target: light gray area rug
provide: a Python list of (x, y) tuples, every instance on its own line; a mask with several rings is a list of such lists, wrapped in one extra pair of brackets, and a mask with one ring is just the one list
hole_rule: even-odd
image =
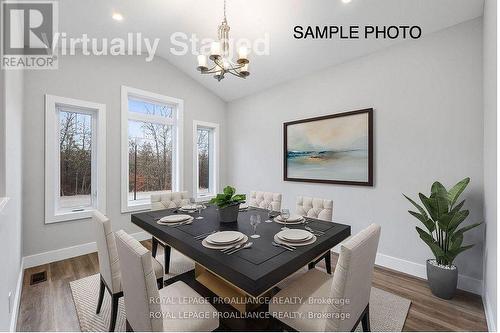
[[(110, 303), (111, 299), (108, 292), (106, 291), (100, 314), (95, 313), (97, 303), (100, 280), (98, 274), (70, 282), (71, 289), (80, 325), (81, 331), (85, 332), (94, 331), (107, 331), (109, 326), (111, 307)], [(385, 291), (376, 288), (372, 288), (370, 300), (370, 319), (372, 331), (387, 332), (398, 332), (402, 330), (410, 305), (410, 300), (406, 299)], [(125, 331), (125, 313), (123, 299), (122, 297), (119, 302), (119, 307), (115, 331)], [(356, 331), (362, 331), (360, 323)]]

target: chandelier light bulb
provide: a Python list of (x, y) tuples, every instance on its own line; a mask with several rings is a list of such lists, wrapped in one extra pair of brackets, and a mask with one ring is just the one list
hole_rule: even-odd
[(201, 70), (207, 69), (207, 57), (205, 55), (201, 54), (197, 56), (198, 62), (198, 69)]
[(211, 47), (211, 56), (220, 56), (221, 50), (220, 42), (212, 42)]
[(248, 57), (248, 48), (246, 46), (242, 46), (238, 49), (238, 53), (239, 59), (247, 59)]

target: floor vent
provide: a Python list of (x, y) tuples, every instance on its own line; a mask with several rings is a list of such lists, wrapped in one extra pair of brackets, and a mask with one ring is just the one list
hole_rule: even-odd
[(34, 285), (45, 281), (47, 280), (47, 276), (46, 271), (42, 271), (42, 272), (35, 273), (31, 275), (30, 280), (30, 285)]

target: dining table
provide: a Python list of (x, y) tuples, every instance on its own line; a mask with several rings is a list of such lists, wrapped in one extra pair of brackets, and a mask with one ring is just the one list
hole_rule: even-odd
[[(297, 246), (294, 251), (273, 244), (274, 236), (281, 231), (283, 224), (275, 222), (269, 211), (264, 209), (253, 207), (240, 211), (236, 222), (226, 223), (219, 222), (218, 207), (208, 204), (204, 209), (189, 213), (193, 218), (192, 223), (174, 226), (157, 223), (160, 218), (175, 214), (187, 214), (175, 208), (142, 212), (131, 215), (131, 221), (136, 225), (164, 243), (196, 262), (194, 276), (198, 282), (242, 313), (252, 310), (257, 302), (251, 300), (263, 299), (275, 288), (277, 284), (324, 254), (351, 235), (351, 226), (344, 224), (305, 217), (304, 223), (287, 224), (288, 228), (310, 229), (318, 232), (315, 243), (304, 246)], [(206, 248), (197, 236), (219, 231), (230, 231), (240, 231), (249, 237), (248, 242), (252, 242), (252, 246), (229, 255), (217, 249)], [(249, 238), (255, 232), (250, 222), (251, 215), (259, 215), (261, 222), (255, 229), (260, 238)]]

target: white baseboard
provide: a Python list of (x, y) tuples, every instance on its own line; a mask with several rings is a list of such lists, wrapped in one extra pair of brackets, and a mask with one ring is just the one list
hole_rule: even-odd
[(19, 310), (21, 297), (22, 288), (24, 276), (24, 268), (23, 270), (24, 262), (23, 264), (24, 260), (22, 257), (21, 261), (21, 265), (20, 266), (18, 279), (15, 292), (14, 299), (12, 306), (12, 310), (11, 315), (9, 332), (15, 332), (16, 328)]
[(485, 290), (483, 297), (482, 297), (485, 314), (486, 319), (489, 333), (490, 332), (496, 332), (496, 325), (495, 318), (490, 301), (488, 295)]
[[(33, 255), (27, 256), (23, 258), (23, 269), (37, 266), (49, 263), (67, 259), (95, 252), (97, 251), (97, 246), (96, 242), (92, 242), (69, 247), (45, 252)], [(151, 235), (144, 231), (132, 234), (131, 235), (135, 238), (140, 241), (145, 240), (151, 238)]]
[[(417, 263), (402, 259), (386, 255), (381, 253), (377, 253), (375, 264), (384, 267), (408, 274), (414, 276), (425, 279), (427, 279), (426, 266), (423, 264)], [(482, 280), (480, 280), (463, 275), (459, 274), (458, 279), (458, 288), (475, 294), (482, 295), (482, 287), (483, 285)]]

